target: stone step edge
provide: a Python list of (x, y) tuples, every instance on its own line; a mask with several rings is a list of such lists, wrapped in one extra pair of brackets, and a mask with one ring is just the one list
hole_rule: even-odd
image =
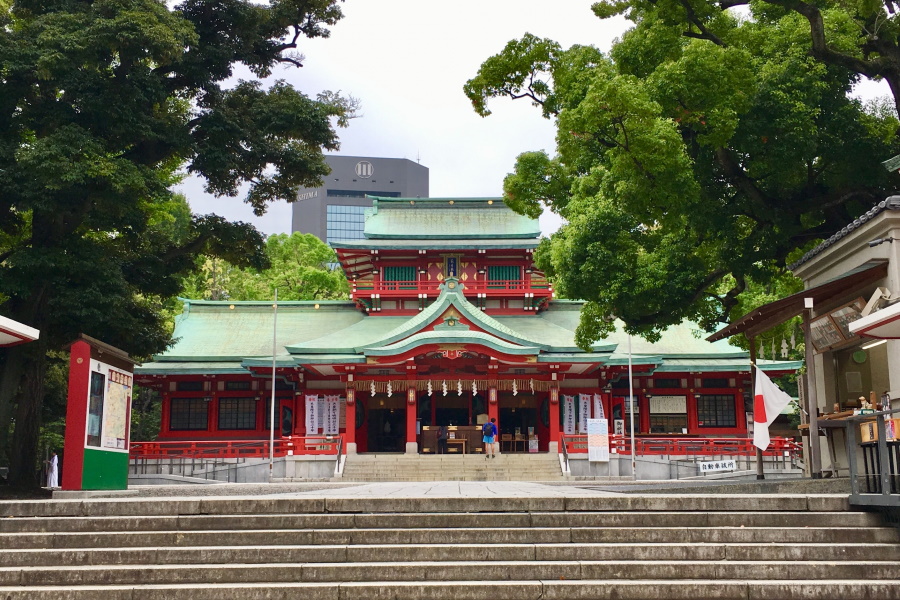
[[(547, 560), (525, 561), (516, 560), (502, 561), (464, 560), (438, 561), (425, 560), (421, 561), (348, 562), (290, 562), (268, 563), (187, 563), (144, 565), (140, 564), (58, 565), (24, 567), (18, 566), (0, 567), (0, 572), (21, 571), (37, 572), (44, 571), (64, 572), (85, 571), (125, 571), (144, 570), (151, 566), (157, 569), (172, 571), (181, 570), (226, 570), (234, 568), (261, 570), (272, 568), (301, 568), (305, 566), (319, 569), (352, 567), (356, 569), (402, 567), (453, 567), (482, 566), (500, 567), (526, 564), (564, 566), (583, 565), (617, 567), (634, 567), (637, 561), (631, 560)], [(799, 561), (785, 560), (672, 560), (639, 560), (640, 566), (662, 566), (677, 565), (681, 567), (717, 565), (715, 566), (794, 566), (801, 564), (816, 567), (831, 567), (900, 566), (900, 560), (882, 561), (858, 560), (854, 561), (816, 560), (803, 560)], [(674, 579), (669, 581), (684, 581), (690, 578)]]
[(520, 497), (499, 495), (490, 497), (408, 497), (404, 498), (347, 496), (270, 498), (236, 496), (232, 497), (200, 498), (192, 497), (148, 498), (53, 500), (0, 501), (0, 517), (19, 516), (33, 517), (60, 516), (142, 515), (147, 516), (206, 514), (261, 514), (269, 510), (279, 511), (278, 507), (290, 506), (293, 512), (312, 513), (395, 513), (400, 504), (406, 513), (452, 512), (520, 512), (529, 511), (552, 512), (579, 512), (605, 510), (660, 512), (680, 512), (716, 512), (724, 510), (753, 510), (771, 512), (803, 511), (814, 512), (851, 511), (847, 495), (698, 495), (686, 496), (662, 494), (658, 495), (634, 495), (550, 497)]
[[(443, 532), (474, 534), (485, 531), (483, 527), (458, 527), (434, 528), (424, 527), (408, 528), (330, 528), (226, 529), (192, 529), (88, 531), (42, 532), (0, 532), (0, 539), (15, 536), (23, 537), (52, 535), (57, 536), (82, 537), (89, 536), (132, 535), (217, 534), (252, 534), (259, 535), (269, 533), (320, 533), (324, 535), (334, 535), (344, 533), (359, 533), (372, 534), (376, 532), (387, 533), (408, 532), (417, 534), (425, 532), (435, 534)], [(536, 527), (521, 528), (522, 530), (536, 533), (570, 531), (648, 531), (661, 532), (682, 531), (686, 532), (729, 531), (751, 531), (755, 532), (774, 531), (806, 531), (810, 532), (821, 531), (844, 533), (875, 530), (881, 531), (894, 530), (892, 526), (852, 526), (848, 527), (830, 526), (799, 526), (795, 527), (775, 526), (710, 526), (688, 527), (680, 526), (660, 527), (608, 526), (591, 527), (587, 526)]]
[(586, 580), (570, 581), (540, 580), (408, 582), (259, 583), (80, 586), (76, 584), (44, 587), (0, 587), (0, 596), (8, 600), (40, 600), (81, 599), (130, 600), (137, 598), (160, 599), (220, 600), (230, 598), (245, 600), (282, 599), (301, 597), (307, 600), (354, 600), (391, 598), (395, 600), (435, 600), (453, 597), (462, 589), (467, 589), (466, 598), (492, 600), (511, 598), (526, 600), (591, 598), (595, 600), (642, 600), (665, 597), (669, 600), (771, 600), (776, 597), (780, 600), (823, 599), (862, 600), (897, 598), (900, 580), (704, 580), (678, 581), (650, 580)]

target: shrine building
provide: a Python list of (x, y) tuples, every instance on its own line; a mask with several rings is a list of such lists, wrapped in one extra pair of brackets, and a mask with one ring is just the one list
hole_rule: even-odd
[[(239, 302), (184, 300), (184, 311), (177, 319), (172, 347), (135, 371), (138, 384), (157, 388), (163, 397), (160, 441), (205, 441), (268, 440), (273, 371), (279, 436), (286, 438), (340, 433), (345, 453), (435, 453), (437, 425), (453, 426), (462, 452), (481, 452), (479, 424), (496, 418), (501, 435), (519, 442), (508, 451), (558, 452), (561, 436), (584, 431), (587, 418), (602, 416), (609, 419), (611, 433), (629, 433), (628, 337), (620, 330), (585, 351), (573, 341), (583, 302), (555, 299), (553, 285), (532, 261), (540, 236), (538, 221), (512, 212), (500, 198), (375, 198), (366, 215), (364, 239), (332, 242), (352, 289), (349, 301), (278, 302)], [(634, 338), (631, 345), (636, 434), (660, 436), (744, 437), (748, 435), (750, 375), (749, 354), (723, 341), (707, 342), (698, 327), (687, 323), (668, 329), (657, 344)], [(799, 362), (760, 360), (759, 365), (772, 376), (797, 370)]]

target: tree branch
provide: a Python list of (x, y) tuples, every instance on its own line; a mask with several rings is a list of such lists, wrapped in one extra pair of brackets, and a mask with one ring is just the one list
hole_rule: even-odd
[(696, 34), (691, 31), (685, 32), (683, 36), (708, 40), (722, 47), (728, 46), (717, 36), (710, 31), (697, 16), (693, 8), (687, 0), (681, 0), (681, 4), (685, 10), (688, 21), (694, 25), (700, 30), (700, 34)]
[(768, 197), (757, 187), (755, 183), (736, 162), (727, 148), (719, 147), (715, 151), (717, 161), (723, 169), (726, 175), (731, 179), (733, 184), (737, 187), (762, 211), (760, 214), (764, 214), (772, 208), (772, 203)]

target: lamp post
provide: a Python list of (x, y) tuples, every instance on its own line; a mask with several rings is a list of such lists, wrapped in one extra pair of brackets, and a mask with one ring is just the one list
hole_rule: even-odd
[(633, 480), (637, 480), (636, 469), (636, 452), (634, 426), (634, 394), (633, 377), (632, 354), (632, 338), (630, 334), (628, 336), (628, 365), (629, 387), (630, 436), (631, 454), (631, 463)]
[(277, 339), (276, 335), (277, 331), (277, 304), (278, 296), (276, 287), (274, 296), (273, 313), (273, 338), (272, 361), (272, 376), (271, 389), (270, 412), (270, 433), (269, 456), (269, 482), (271, 483), (273, 476), (274, 454), (275, 411), (276, 381), (276, 357)]

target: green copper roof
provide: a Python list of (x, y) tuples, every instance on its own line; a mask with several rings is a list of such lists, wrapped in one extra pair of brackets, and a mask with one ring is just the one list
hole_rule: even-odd
[(515, 213), (499, 198), (396, 198), (373, 197), (373, 207), (366, 212), (364, 235), (368, 240), (381, 239), (425, 239), (431, 242), (435, 240), (512, 239), (523, 238), (536, 239), (541, 235), (538, 220)]
[[(581, 302), (560, 300), (550, 302), (548, 309), (538, 314), (491, 317), (465, 299), (463, 284), (451, 279), (443, 284), (442, 295), (430, 306), (414, 316), (365, 316), (353, 303), (344, 301), (288, 302), (278, 303), (277, 365), (364, 363), (367, 355), (380, 356), (401, 353), (420, 344), (444, 343), (479, 344), (510, 354), (536, 354), (538, 362), (593, 362), (606, 365), (626, 365), (628, 361), (628, 337), (620, 329), (594, 347), (594, 352), (586, 353), (575, 347), (574, 336), (580, 317)], [(272, 302), (218, 302), (185, 300), (185, 311), (177, 318), (174, 345), (154, 361), (137, 368), (140, 374), (240, 373), (251, 367), (271, 366), (273, 317)], [(711, 343), (702, 338), (696, 325), (686, 323), (665, 330), (660, 341), (653, 344), (637, 337), (632, 337), (632, 357), (634, 364), (653, 365), (658, 372), (743, 371), (749, 370), (749, 355), (723, 341)], [(439, 324), (432, 331), (430, 326), (451, 306), (475, 326)], [(760, 367), (768, 371), (796, 370), (801, 362), (759, 360)], [(455, 288), (449, 289), (449, 281), (455, 281)]]
[[(184, 311), (177, 319), (173, 336), (176, 341), (171, 348), (153, 358), (157, 361), (172, 362), (197, 361), (241, 361), (248, 357), (272, 357), (273, 313), (273, 302), (223, 302), (184, 300)], [(278, 311), (276, 348), (280, 353), (287, 344), (319, 337), (326, 332), (345, 328), (365, 319), (352, 302), (340, 301), (321, 301), (317, 302), (278, 302)]]
[[(497, 321), (527, 339), (539, 340), (545, 345), (551, 348), (556, 352), (570, 352), (584, 354), (583, 350), (577, 347), (574, 338), (574, 331), (577, 326), (579, 313), (575, 312), (574, 323), (565, 319), (554, 319), (555, 314), (555, 303), (551, 302), (551, 309), (542, 312), (537, 315), (509, 316), (500, 316), (494, 317)], [(593, 345), (593, 352), (610, 352), (616, 349), (617, 344), (608, 340), (601, 340)], [(565, 326), (571, 324), (571, 329)]]
[(357, 353), (363, 348), (374, 345), (381, 345), (389, 332), (409, 321), (409, 317), (373, 316), (363, 316), (357, 309), (356, 313), (361, 315), (361, 320), (339, 329), (324, 330), (322, 336), (306, 340), (299, 340), (286, 346), (286, 350), (292, 354), (314, 354)]
[[(174, 362), (151, 362), (135, 367), (135, 372), (142, 375), (177, 375), (222, 374), (246, 374), (247, 371), (240, 362), (213, 362), (189, 361)], [(268, 363), (271, 365), (271, 358)]]
[[(660, 372), (750, 372), (749, 356), (740, 358), (724, 358), (720, 359), (698, 358), (690, 359), (666, 358), (663, 364), (656, 370)], [(758, 360), (757, 365), (764, 371), (790, 371), (797, 370), (803, 365), (803, 361), (778, 361)]]
[(459, 330), (441, 329), (443, 330), (423, 331), (415, 334), (398, 342), (379, 347), (365, 349), (364, 354), (375, 356), (393, 355), (405, 352), (423, 344), (480, 344), (500, 352), (517, 355), (536, 355), (540, 350), (536, 347), (513, 344), (489, 334), (473, 330)]
[(331, 242), (332, 247), (336, 249), (363, 249), (398, 250), (416, 249), (437, 250), (494, 249), (498, 248), (505, 249), (527, 249), (536, 248), (539, 243), (539, 239), (522, 239), (489, 240), (485, 239), (448, 239), (436, 241), (425, 239), (370, 239), (339, 241)]

